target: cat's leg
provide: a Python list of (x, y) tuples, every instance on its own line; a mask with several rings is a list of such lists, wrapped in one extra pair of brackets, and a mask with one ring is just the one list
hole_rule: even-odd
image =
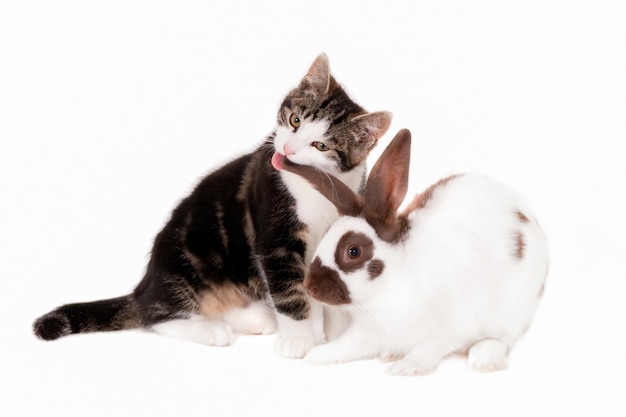
[(486, 339), (475, 344), (468, 350), (468, 366), (473, 370), (479, 372), (488, 372), (500, 370), (506, 368), (507, 362), (506, 358), (507, 350), (507, 345), (501, 341), (493, 339)]
[(228, 346), (235, 342), (235, 334), (231, 326), (223, 320), (219, 319), (209, 319), (199, 315), (195, 314), (185, 319), (175, 319), (156, 324), (151, 326), (151, 330), (161, 335), (178, 339), (190, 341), (212, 346)]
[(284, 221), (294, 215), (292, 211), (284, 212), (285, 217), (275, 215), (269, 218), (270, 222), (265, 228), (263, 239), (259, 239), (259, 245), (257, 259), (258, 275), (265, 277), (272, 303), (277, 313), (278, 329), (279, 333), (275, 343), (275, 353), (281, 356), (289, 358), (301, 358), (314, 346), (315, 340), (314, 323), (321, 320), (321, 308), (314, 307), (303, 284), (307, 268), (305, 252), (307, 248), (307, 229), (303, 224)]
[(242, 334), (270, 334), (275, 332), (277, 328), (276, 316), (272, 306), (271, 308), (266, 301), (262, 300), (253, 302), (248, 306), (244, 308), (237, 308), (227, 311), (222, 315), (222, 319), (231, 326), (235, 333)]
[[(272, 274), (268, 274), (268, 285), (273, 304), (277, 313), (276, 315), (279, 333), (275, 343), (275, 353), (286, 358), (301, 358), (315, 345), (314, 322), (321, 320), (321, 308), (313, 307), (303, 286), (304, 268), (301, 257), (290, 254), (283, 257), (267, 257), (265, 264), (265, 271), (277, 271)], [(289, 269), (285, 269), (284, 265), (290, 265)], [(296, 268), (300, 263), (301, 269)]]

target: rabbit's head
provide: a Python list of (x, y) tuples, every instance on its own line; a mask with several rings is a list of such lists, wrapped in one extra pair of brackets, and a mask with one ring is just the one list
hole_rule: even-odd
[(336, 206), (341, 216), (326, 232), (319, 244), (304, 283), (309, 294), (319, 301), (332, 305), (344, 305), (368, 300), (375, 296), (390, 274), (386, 273), (398, 263), (398, 244), (408, 233), (408, 220), (397, 212), (405, 197), (408, 186), (411, 138), (409, 130), (403, 129), (395, 137), (382, 154), (370, 172), (362, 198), (336, 178), (309, 166), (302, 166), (289, 163), (285, 164), (284, 169), (300, 175), (306, 179), (322, 194)]

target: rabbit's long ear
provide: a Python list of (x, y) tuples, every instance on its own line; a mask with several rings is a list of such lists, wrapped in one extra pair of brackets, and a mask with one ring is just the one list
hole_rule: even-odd
[(298, 165), (292, 163), (285, 159), (284, 162), (284, 170), (300, 175), (310, 183), (326, 198), (335, 205), (340, 215), (359, 216), (362, 211), (362, 199), (355, 193), (344, 183), (335, 177), (310, 166)]
[(365, 191), (363, 206), (363, 211), (365, 218), (376, 231), (380, 238), (389, 242), (397, 241), (401, 236), (404, 230), (405, 224), (398, 216), (397, 212), (407, 193), (410, 160), (411, 138), (409, 130), (403, 128), (395, 136), (374, 165), (369, 175)]

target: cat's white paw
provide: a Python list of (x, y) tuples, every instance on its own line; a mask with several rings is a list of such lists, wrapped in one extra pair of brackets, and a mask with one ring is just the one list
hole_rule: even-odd
[(328, 344), (324, 344), (312, 348), (304, 358), (305, 362), (312, 364), (318, 365), (322, 365), (333, 364), (343, 362), (342, 358), (337, 355), (336, 349), (330, 348), (329, 349)]
[(232, 328), (227, 323), (220, 324), (208, 326), (207, 331), (203, 341), (198, 341), (201, 343), (212, 346), (229, 346), (233, 344), (236, 340), (236, 336)]
[(430, 365), (425, 366), (421, 364), (410, 359), (405, 358), (399, 360), (394, 363), (386, 370), (389, 375), (400, 376), (408, 376), (425, 375), (433, 372), (435, 368), (434, 366)]
[(275, 333), (277, 330), (277, 326), (275, 321), (271, 321), (259, 320), (258, 322), (254, 322), (248, 323), (248, 326), (244, 328), (241, 332), (242, 334), (259, 335), (267, 335)]
[(275, 343), (275, 353), (280, 356), (287, 358), (303, 358), (314, 345), (313, 337), (295, 337), (279, 336)]
[(186, 340), (211, 346), (227, 346), (233, 344), (236, 338), (235, 334), (231, 326), (220, 320), (211, 320), (198, 316), (193, 316), (188, 319), (178, 319), (157, 324), (152, 327), (152, 330), (162, 335), (179, 339)]
[(507, 348), (505, 344), (497, 340), (490, 339), (484, 340), (472, 346), (468, 352), (468, 367), (474, 371), (479, 372), (489, 372), (501, 370), (506, 368), (506, 352)]
[(312, 323), (312, 319), (296, 320), (286, 315), (278, 313), (276, 317), (278, 323), (279, 333), (275, 343), (275, 353), (280, 356), (287, 358), (303, 358), (306, 354), (314, 345), (314, 336)]

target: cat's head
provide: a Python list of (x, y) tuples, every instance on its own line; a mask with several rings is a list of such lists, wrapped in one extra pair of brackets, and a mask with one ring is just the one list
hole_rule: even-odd
[(330, 73), (328, 58), (325, 54), (320, 54), (315, 60), (299, 85), (286, 96), (279, 110), (277, 118), (278, 125), (275, 131), (274, 146), (276, 152), (296, 164), (313, 166), (329, 173), (338, 173), (348, 171), (365, 161), (369, 152), (390, 126), (392, 114), (388, 112), (379, 112), (369, 113), (349, 98)]

